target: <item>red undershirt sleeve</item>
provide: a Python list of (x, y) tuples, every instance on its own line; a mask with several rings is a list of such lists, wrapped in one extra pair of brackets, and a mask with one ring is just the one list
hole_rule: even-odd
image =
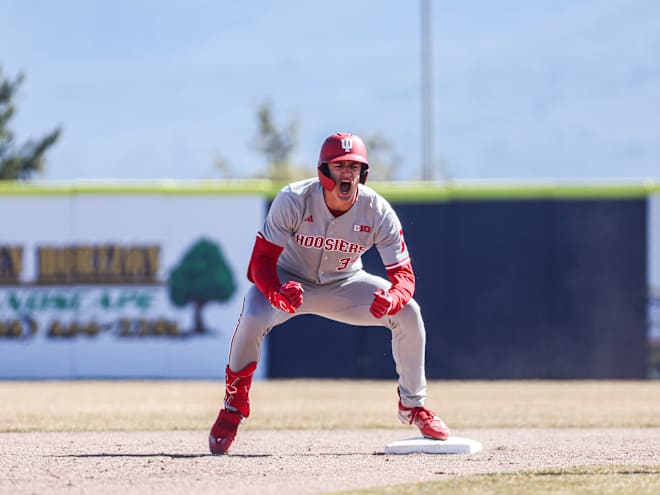
[(388, 294), (392, 296), (393, 302), (392, 308), (388, 312), (389, 315), (395, 314), (401, 310), (410, 300), (413, 296), (415, 289), (415, 276), (410, 261), (400, 265), (391, 268), (386, 268), (386, 273), (392, 284), (391, 288), (388, 290)]
[(256, 285), (259, 290), (268, 298), (271, 293), (280, 288), (281, 282), (277, 274), (276, 265), (277, 260), (284, 248), (268, 241), (259, 233), (256, 238), (248, 267), (247, 278)]

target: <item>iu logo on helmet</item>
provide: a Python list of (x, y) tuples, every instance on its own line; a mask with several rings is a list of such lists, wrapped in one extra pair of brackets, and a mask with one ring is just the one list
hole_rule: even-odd
[(345, 137), (341, 139), (341, 145), (343, 149), (346, 153), (350, 152), (352, 150), (353, 144), (352, 139), (347, 137)]

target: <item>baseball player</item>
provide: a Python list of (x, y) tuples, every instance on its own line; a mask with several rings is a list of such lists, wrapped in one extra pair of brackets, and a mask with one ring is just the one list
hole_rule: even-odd
[[(424, 364), (425, 354), (425, 330), (419, 306), (412, 297), (415, 289), (415, 278), (399, 219), (388, 202), (365, 184), (369, 169), (366, 146), (358, 136), (346, 133), (337, 133), (324, 140), (318, 162), (318, 177), (289, 184), (278, 193), (272, 204), (262, 229), (257, 235), (247, 272), (248, 279), (253, 283), (245, 297), (242, 311), (231, 342), (226, 377), (224, 405), (210, 431), (209, 446), (212, 454), (225, 454), (233, 444), (240, 424), (250, 413), (249, 393), (253, 374), (256, 369), (264, 336), (276, 326), (299, 314), (314, 314), (348, 324), (366, 326), (383, 325), (392, 331), (392, 350), (398, 376), (398, 417), (403, 423), (415, 425), (425, 437), (445, 441), (450, 434), (448, 427), (434, 412), (424, 407), (426, 384)], [(372, 246), (376, 247), (385, 266), (388, 280), (363, 271), (361, 255)]]

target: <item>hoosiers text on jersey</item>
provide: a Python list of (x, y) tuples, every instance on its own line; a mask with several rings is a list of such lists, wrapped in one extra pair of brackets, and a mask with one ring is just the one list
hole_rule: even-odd
[(355, 253), (360, 254), (365, 251), (366, 247), (361, 245), (338, 238), (327, 238), (323, 236), (311, 236), (299, 234), (295, 234), (295, 239), (296, 243), (305, 248), (317, 249), (327, 251), (334, 251), (346, 253)]

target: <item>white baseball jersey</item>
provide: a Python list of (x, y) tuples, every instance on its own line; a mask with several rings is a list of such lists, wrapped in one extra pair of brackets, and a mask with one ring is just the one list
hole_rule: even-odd
[(329, 211), (324, 199), (322, 186), (318, 177), (289, 184), (278, 193), (271, 206), (261, 233), (266, 240), (284, 248), (278, 260), (278, 266), (304, 280), (321, 285), (331, 283), (346, 278), (362, 269), (361, 254), (375, 245), (386, 268), (394, 268), (409, 261), (409, 256), (398, 217), (388, 202), (370, 187), (360, 184), (356, 201), (348, 212), (336, 217)]

